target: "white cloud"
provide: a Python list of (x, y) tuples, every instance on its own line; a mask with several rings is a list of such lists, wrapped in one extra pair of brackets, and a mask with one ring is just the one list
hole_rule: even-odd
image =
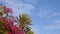
[(20, 2), (17, 0), (18, 1), (13, 0), (15, 1), (10, 0), (6, 1), (8, 0), (1, 0), (5, 3), (3, 4), (6, 5), (8, 7), (12, 8), (15, 16), (22, 13), (26, 13), (30, 14), (30, 11), (34, 10), (35, 7), (33, 5), (29, 4), (27, 4), (21, 1)]
[(38, 15), (42, 18), (50, 18), (52, 11), (51, 7), (50, 6), (47, 6), (43, 7), (39, 9), (40, 13)]
[(60, 12), (54, 12), (54, 8), (53, 10), (52, 7), (48, 6), (44, 6), (46, 7), (43, 7), (39, 9), (40, 13), (38, 15), (42, 18), (50, 18), (58, 16), (60, 16)]
[(38, 14), (41, 18), (50, 18), (58, 16), (60, 16), (60, 13), (53, 12), (45, 11), (47, 12), (43, 11)]
[(40, 12), (38, 15), (42, 18), (46, 18), (44, 17), (49, 18), (50, 18), (50, 16), (43, 12)]
[(60, 13), (53, 13), (52, 16), (60, 16)]
[(29, 13), (30, 15), (30, 11), (34, 10), (34, 6), (33, 6), (29, 4), (21, 4), (20, 6), (18, 5), (16, 9), (14, 7), (14, 13), (16, 11), (20, 14), (25, 13)]
[(40, 27), (38, 26), (31, 26), (32, 28), (32, 32), (33, 30), (34, 34), (40, 34)]
[(40, 0), (25, 0), (23, 1), (30, 3), (35, 4)]
[(54, 23), (52, 25), (44, 26), (43, 29), (50, 30), (60, 29), (60, 20), (56, 20), (52, 22)]

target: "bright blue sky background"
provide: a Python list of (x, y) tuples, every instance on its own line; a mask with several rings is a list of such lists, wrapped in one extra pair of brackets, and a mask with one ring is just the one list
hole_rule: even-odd
[(4, 3), (2, 4), (5, 5), (10, 8), (12, 8), (12, 9), (14, 13), (13, 14), (14, 16), (18, 16), (20, 14), (25, 13), (29, 14), (30, 18), (31, 16), (32, 24), (34, 24), (30, 26), (32, 26), (32, 30), (34, 31), (34, 34), (60, 34), (60, 0), (0, 0), (0, 3)]

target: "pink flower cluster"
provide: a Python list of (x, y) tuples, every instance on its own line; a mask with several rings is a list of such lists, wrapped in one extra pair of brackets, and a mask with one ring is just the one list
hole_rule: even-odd
[[(3, 28), (5, 29), (6, 31), (8, 31), (8, 34), (23, 34), (22, 30), (18, 27), (16, 25), (13, 25), (14, 23), (13, 21), (10, 23), (6, 18), (3, 17), (2, 19), (4, 23), (2, 25)], [(11, 23), (13, 24), (11, 25)], [(13, 23), (12, 22), (13, 22)]]
[(2, 13), (12, 13), (12, 10), (11, 9), (6, 7), (7, 6), (3, 6), (4, 12)]
[[(2, 28), (8, 32), (8, 34), (23, 34), (22, 29), (21, 29), (15, 25), (14, 24), (14, 20), (10, 20), (14, 17), (13, 16), (9, 16), (12, 18), (9, 20), (8, 21), (7, 17), (1, 17), (0, 18), (2, 18), (3, 24), (2, 23)], [(4, 12), (2, 12), (6, 14), (7, 13), (12, 13), (12, 10), (11, 9), (6, 7), (7, 6), (3, 6)]]

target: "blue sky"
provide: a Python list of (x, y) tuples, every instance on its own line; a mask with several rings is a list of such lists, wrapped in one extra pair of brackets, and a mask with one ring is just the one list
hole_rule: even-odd
[(31, 25), (32, 29), (34, 32), (34, 34), (60, 34), (60, 0), (0, 0), (0, 3), (4, 3), (2, 4), (10, 8), (12, 8), (12, 9), (14, 13), (13, 14), (14, 16), (18, 16), (20, 14), (25, 13), (29, 14), (30, 18), (31, 16), (32, 24), (34, 25)]

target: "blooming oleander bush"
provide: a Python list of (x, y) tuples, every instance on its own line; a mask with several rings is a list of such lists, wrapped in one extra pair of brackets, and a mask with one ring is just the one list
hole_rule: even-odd
[[(11, 19), (15, 16), (13, 16), (10, 15), (10, 17), (8, 14), (13, 12), (12, 11), (11, 9), (6, 7), (7, 6), (3, 6), (1, 7), (0, 8), (0, 34), (23, 34), (22, 29), (21, 29), (15, 25), (14, 26), (14, 21), (16, 21)], [(5, 16), (2, 15), (7, 14)], [(8, 19), (8, 17), (9, 17), (9, 18)]]

